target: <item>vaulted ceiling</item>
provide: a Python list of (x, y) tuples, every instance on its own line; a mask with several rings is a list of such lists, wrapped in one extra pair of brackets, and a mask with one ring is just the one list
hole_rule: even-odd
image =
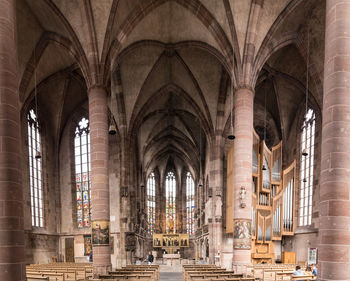
[[(136, 136), (140, 163), (148, 172), (157, 167), (165, 167), (170, 160), (182, 168), (188, 169), (196, 176), (199, 170), (199, 160), (211, 145), (213, 137), (217, 132), (227, 135), (230, 121), (232, 76), (234, 88), (241, 84), (245, 71), (249, 39), (256, 4), (264, 4), (258, 19), (254, 57), (251, 69), (251, 84), (255, 86), (255, 127), (262, 126), (266, 96), (271, 144), (283, 139), (288, 139), (295, 117), (305, 98), (306, 56), (310, 54), (310, 92), (313, 105), (319, 109), (322, 105), (323, 54), (324, 44), (324, 1), (280, 0), (82, 0), (19, 0), (17, 6), (20, 86), (20, 98), (22, 106), (26, 108), (33, 98), (35, 79), (38, 86), (39, 105), (53, 137), (59, 139), (67, 121), (73, 113), (87, 101), (87, 89), (94, 84), (104, 84), (110, 93), (110, 108), (122, 137)], [(309, 30), (310, 52), (307, 47), (307, 30)], [(111, 77), (117, 77), (117, 82), (111, 81)]]

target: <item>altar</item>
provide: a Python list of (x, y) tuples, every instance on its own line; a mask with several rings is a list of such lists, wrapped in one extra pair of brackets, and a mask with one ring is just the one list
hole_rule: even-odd
[(180, 254), (163, 254), (163, 259), (166, 260), (166, 264), (170, 266), (177, 265), (181, 264), (180, 263)]
[[(156, 248), (161, 248), (165, 249), (170, 248), (176, 248), (189, 247), (189, 235), (187, 234), (171, 234), (165, 233), (167, 234), (153, 234), (153, 247)], [(171, 254), (174, 252), (170, 252)]]

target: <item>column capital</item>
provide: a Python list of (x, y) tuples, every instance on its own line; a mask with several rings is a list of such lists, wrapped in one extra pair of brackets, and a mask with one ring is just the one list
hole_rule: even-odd
[(107, 89), (105, 85), (95, 84), (91, 85), (90, 85), (87, 90), (88, 94), (92, 91), (95, 90), (102, 90), (106, 92), (107, 94)]
[(242, 85), (235, 88), (235, 93), (237, 92), (244, 91), (249, 92), (254, 95), (255, 95), (255, 90), (252, 86), (246, 85), (244, 85), (246, 86)]

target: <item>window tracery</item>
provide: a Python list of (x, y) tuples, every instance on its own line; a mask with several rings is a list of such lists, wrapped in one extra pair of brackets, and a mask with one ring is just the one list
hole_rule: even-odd
[(300, 186), (299, 219), (299, 226), (304, 226), (311, 225), (312, 211), (313, 184), (314, 170), (314, 150), (315, 128), (315, 112), (310, 108), (305, 116), (302, 128), (301, 143), (301, 152), (302, 150), (300, 165)]
[(147, 185), (147, 205), (148, 225), (148, 231), (149, 233), (153, 233), (154, 232), (155, 220), (155, 203), (156, 205), (155, 198), (155, 177), (154, 173), (151, 173), (148, 178)]
[(39, 227), (44, 227), (44, 219), (43, 196), (42, 178), (41, 145), (41, 139), (39, 125), (38, 120), (36, 114), (32, 108), (27, 115), (28, 142), (29, 162), (30, 186), (31, 210), (32, 226)]
[(187, 215), (186, 219), (187, 233), (191, 235), (194, 234), (194, 210), (195, 206), (194, 201), (194, 182), (190, 172), (187, 173), (186, 182), (186, 215)]
[(91, 184), (90, 175), (91, 170), (90, 147), (90, 139), (89, 124), (89, 120), (85, 118), (82, 118), (75, 130), (74, 146), (75, 164), (75, 177), (76, 191), (77, 213), (77, 224), (78, 228), (89, 227), (91, 218), (90, 212), (91, 210), (91, 192), (90, 188)]
[(172, 172), (168, 172), (166, 178), (165, 186), (166, 194), (166, 232), (169, 233), (176, 233), (176, 183), (175, 174)]

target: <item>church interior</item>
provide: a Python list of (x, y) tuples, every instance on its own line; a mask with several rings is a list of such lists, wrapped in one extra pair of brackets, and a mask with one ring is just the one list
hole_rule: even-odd
[(95, 278), (116, 269), (147, 265), (151, 254), (159, 268), (180, 268), (188, 271), (183, 280), (192, 281), (189, 265), (215, 266), (246, 276), (248, 268), (258, 269), (264, 266), (318, 266), (318, 280), (350, 280), (350, 162), (349, 158), (350, 106), (350, 0), (0, 0), (0, 280), (53, 280), (28, 275), (39, 264), (81, 264), (90, 266)]

